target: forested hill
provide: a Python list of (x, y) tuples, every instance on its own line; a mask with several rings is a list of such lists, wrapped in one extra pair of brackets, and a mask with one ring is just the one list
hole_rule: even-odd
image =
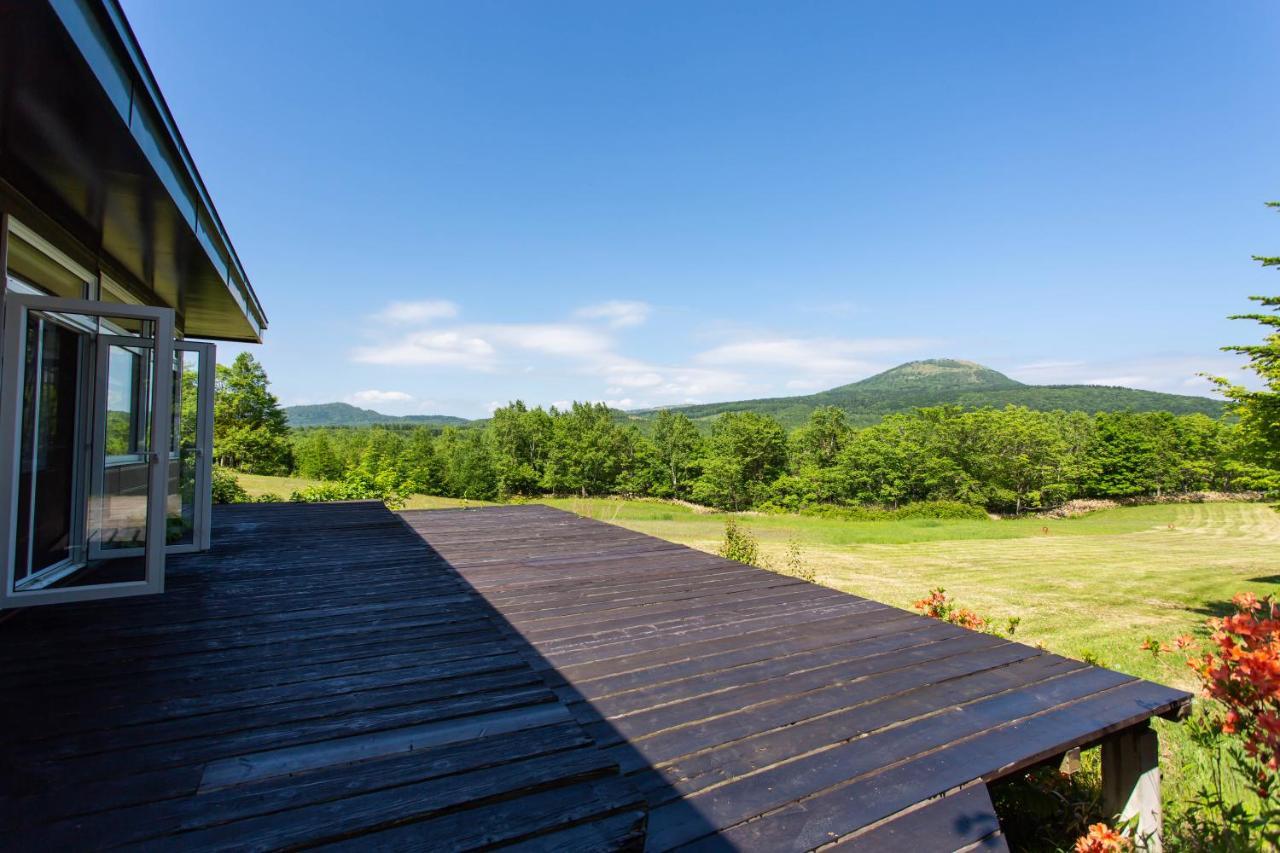
[[(920, 407), (952, 404), (973, 407), (1017, 405), (1040, 411), (1165, 411), (1177, 414), (1201, 413), (1216, 417), (1222, 413), (1224, 404), (1211, 398), (1096, 385), (1027, 385), (974, 362), (948, 359), (934, 359), (907, 363), (863, 380), (810, 395), (684, 406), (677, 409), (696, 421), (710, 419), (722, 413), (746, 411), (772, 415), (791, 428), (804, 422), (815, 407), (835, 406), (847, 411), (851, 425), (864, 426), (878, 422), (883, 416)], [(646, 419), (656, 412), (647, 410), (629, 413), (632, 418)]]
[(461, 426), (470, 422), (464, 418), (442, 415), (413, 415), (401, 416), (389, 415), (343, 403), (329, 403), (325, 404), (291, 406), (284, 409), (290, 426), (297, 428), (325, 426), (325, 427), (344, 426), (355, 427), (379, 424), (392, 424), (438, 426)]

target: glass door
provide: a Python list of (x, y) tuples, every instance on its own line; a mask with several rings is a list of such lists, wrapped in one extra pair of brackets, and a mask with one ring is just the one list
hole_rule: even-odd
[(174, 345), (173, 389), (173, 419), (170, 442), (170, 471), (166, 513), (167, 519), (167, 548), (171, 554), (210, 548), (211, 485), (215, 348), (213, 343), (177, 341)]
[(173, 382), (156, 366), (173, 364), (173, 312), (165, 309), (8, 292), (4, 300), (4, 346), (0, 406), (0, 507), (0, 556), (3, 560), (0, 606), (7, 607), (159, 592), (163, 587)]

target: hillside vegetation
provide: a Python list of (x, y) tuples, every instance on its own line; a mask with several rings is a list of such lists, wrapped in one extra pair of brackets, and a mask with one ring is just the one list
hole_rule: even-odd
[[(920, 407), (957, 405), (969, 408), (1020, 406), (1037, 411), (1079, 411), (1087, 413), (1125, 411), (1221, 416), (1225, 404), (1207, 397), (1171, 394), (1119, 387), (1088, 385), (1028, 385), (973, 362), (949, 359), (933, 359), (906, 363), (866, 379), (810, 395), (670, 407), (681, 412), (705, 430), (712, 419), (725, 412), (751, 412), (770, 415), (789, 428), (803, 424), (816, 409), (833, 405), (845, 412), (851, 426), (870, 426), (888, 415), (907, 412)], [(285, 412), (293, 428), (391, 425), (460, 426), (485, 422), (443, 415), (389, 415), (343, 403), (286, 407)], [(613, 412), (619, 423), (633, 422), (646, 429), (660, 410), (654, 409), (625, 412)]]
[[(1211, 398), (1096, 385), (1027, 385), (974, 362), (949, 359), (934, 359), (907, 363), (866, 379), (810, 395), (682, 406), (676, 409), (695, 421), (708, 420), (727, 412), (751, 412), (770, 415), (789, 427), (799, 426), (818, 408), (832, 405), (846, 412), (852, 426), (867, 426), (878, 422), (885, 416), (918, 408), (942, 405), (960, 405), (968, 408), (1021, 406), (1038, 411), (1165, 411), (1174, 414), (1204, 414), (1214, 418), (1222, 415), (1224, 404)], [(657, 409), (628, 413), (632, 418), (647, 419), (656, 415)]]
[(345, 403), (336, 402), (323, 404), (290, 406), (284, 409), (289, 425), (295, 428), (326, 426), (356, 427), (393, 424), (435, 426), (460, 426), (470, 422), (465, 418), (443, 415), (411, 415), (399, 416), (383, 414), (373, 410), (358, 407)]

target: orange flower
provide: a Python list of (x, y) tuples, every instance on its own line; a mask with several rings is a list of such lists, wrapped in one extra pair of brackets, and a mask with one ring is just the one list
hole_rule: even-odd
[(1090, 826), (1086, 835), (1081, 837), (1076, 841), (1074, 849), (1078, 853), (1118, 853), (1133, 850), (1132, 841), (1104, 823), (1098, 823)]
[(1233, 604), (1240, 610), (1256, 610), (1260, 609), (1262, 605), (1253, 592), (1242, 592), (1236, 594), (1232, 600)]

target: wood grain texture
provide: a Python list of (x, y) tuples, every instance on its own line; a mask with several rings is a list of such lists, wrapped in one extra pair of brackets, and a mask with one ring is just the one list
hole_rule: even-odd
[(70, 849), (134, 845), (155, 849), (269, 849), (413, 837), (436, 849), (471, 849), (510, 839), (551, 848), (628, 849), (640, 846), (648, 808), (632, 785), (532, 666), (525, 645), (505, 636), (495, 612), (416, 535), (378, 502), (254, 505), (215, 508), (212, 552), (171, 558), (164, 595), (33, 609), (0, 625), (0, 672), (11, 700), (0, 704), (0, 834), (7, 849)]
[(985, 783), (1155, 715), (1176, 714), (1189, 699), (1187, 694), (906, 612), (541, 506), (400, 513), (441, 559), (502, 616), (505, 634), (529, 644), (525, 654), (600, 747), (614, 757), (649, 805), (647, 849), (804, 850), (832, 844), (847, 849), (1006, 850)]
[(379, 503), (218, 506), (212, 552), (171, 558), (164, 595), (33, 609), (0, 623), (0, 674), (13, 701), (0, 703), (0, 834), (15, 849), (131, 846), (189, 850), (319, 847), (463, 850), (510, 846), (527, 850), (697, 849), (1005, 849), (985, 783), (1183, 706), (1186, 694), (618, 528), (537, 505), (391, 514)]

